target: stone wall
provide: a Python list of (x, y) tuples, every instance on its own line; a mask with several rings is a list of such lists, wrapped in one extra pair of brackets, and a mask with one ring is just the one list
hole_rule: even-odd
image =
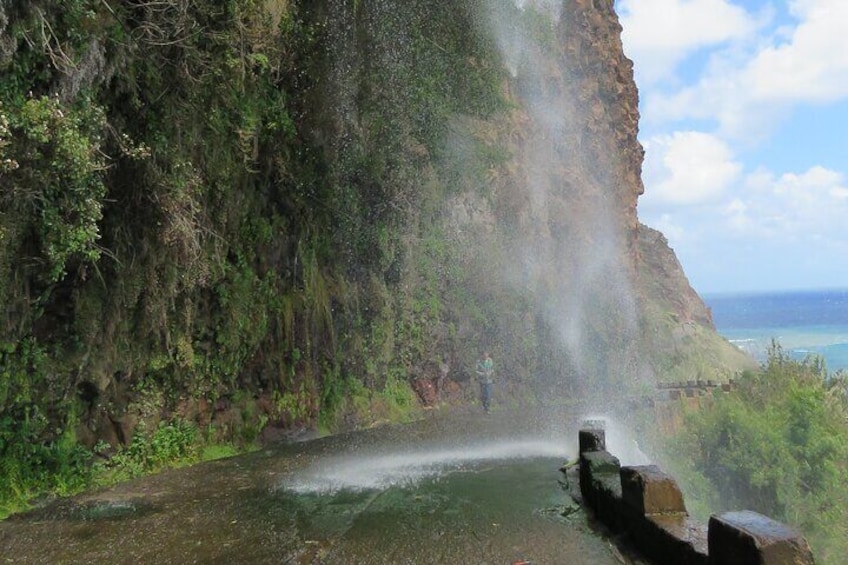
[(708, 525), (689, 517), (682, 494), (675, 480), (654, 465), (622, 467), (617, 458), (606, 450), (604, 430), (589, 429), (579, 431), (580, 466), (579, 471), (580, 491), (584, 504), (595, 517), (614, 532), (627, 534), (631, 546), (653, 563), (676, 565), (809, 565), (815, 562), (807, 542), (800, 534), (788, 526), (751, 511), (730, 512), (711, 516)]
[(684, 414), (688, 410), (699, 410), (711, 405), (715, 396), (735, 390), (735, 379), (731, 379), (725, 382), (720, 382), (712, 380), (692, 380), (681, 382), (658, 383), (655, 395), (645, 399), (646, 403), (653, 408), (657, 431), (664, 435), (670, 435), (677, 432), (682, 426)]

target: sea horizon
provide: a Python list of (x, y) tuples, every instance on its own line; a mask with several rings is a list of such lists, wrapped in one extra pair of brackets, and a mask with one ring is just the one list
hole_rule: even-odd
[(806, 289), (777, 291), (705, 293), (702, 298), (711, 311), (714, 323), (719, 334), (760, 362), (765, 361), (768, 349), (774, 340), (794, 359), (801, 360), (811, 355), (817, 355), (823, 359), (828, 372), (848, 369), (848, 288), (830, 289)]

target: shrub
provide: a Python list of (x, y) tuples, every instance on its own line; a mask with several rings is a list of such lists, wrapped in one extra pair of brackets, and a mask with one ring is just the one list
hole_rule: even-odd
[(743, 374), (734, 393), (716, 397), (714, 407), (687, 415), (683, 429), (673, 442), (671, 463), (687, 490), (713, 511), (745, 508), (755, 510), (799, 527), (807, 537), (821, 562), (833, 563), (848, 550), (848, 431), (848, 412), (845, 401), (829, 391), (840, 389), (827, 379), (823, 364), (817, 357), (795, 362), (775, 343), (761, 371)]
[(121, 449), (106, 462), (97, 465), (97, 481), (101, 483), (109, 483), (128, 478), (132, 478), (155, 472), (165, 468), (193, 463), (200, 459), (197, 427), (181, 420), (167, 423), (162, 423), (151, 433), (135, 433), (131, 444)]

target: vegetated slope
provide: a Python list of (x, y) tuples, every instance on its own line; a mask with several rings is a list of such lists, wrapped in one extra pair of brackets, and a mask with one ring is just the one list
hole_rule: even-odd
[(683, 382), (691, 380), (723, 380), (743, 369), (754, 369), (758, 366), (755, 360), (729, 343), (715, 332), (711, 312), (690, 286), (679, 262), (662, 233), (640, 224), (639, 229), (640, 269), (640, 282), (646, 299), (644, 314), (648, 330), (644, 337), (647, 344), (647, 350), (656, 352), (651, 358), (652, 367), (660, 380), (668, 382)]
[[(704, 335), (714, 335), (709, 318), (681, 275), (666, 280), (667, 269), (649, 258), (671, 252), (662, 238), (645, 239), (636, 219), (642, 151), (637, 141), (638, 101), (630, 62), (622, 53), (617, 19), (609, 2), (565, 2), (562, 13), (485, 0), (380, 2), (208, 1), (125, 2), (43, 0), (0, 4), (0, 297), (5, 305), (0, 325), (0, 429), (5, 457), (22, 461), (31, 455), (8, 445), (50, 445), (64, 429), (90, 447), (99, 439), (117, 446), (163, 419), (182, 418), (249, 442), (268, 424), (283, 430), (318, 422), (332, 430), (405, 415), (418, 405), (410, 383), (436, 376), (438, 360), (448, 358), (457, 401), (474, 391), (467, 385), (474, 359), (484, 347), (495, 355), (502, 391), (528, 399), (619, 390), (653, 383), (667, 369), (685, 373), (694, 365), (675, 325), (693, 321)], [(730, 362), (715, 369), (721, 376), (735, 369)]]
[(774, 343), (760, 371), (743, 373), (732, 392), (717, 396), (709, 409), (687, 414), (683, 425), (671, 439), (666, 454), (667, 462), (687, 493), (686, 497), (696, 515), (705, 520), (709, 514), (744, 508), (754, 510), (797, 527), (809, 541), (818, 563), (833, 564), (842, 563), (848, 546), (848, 486), (844, 480), (848, 469), (848, 381), (842, 373), (828, 375), (821, 359), (794, 360)]

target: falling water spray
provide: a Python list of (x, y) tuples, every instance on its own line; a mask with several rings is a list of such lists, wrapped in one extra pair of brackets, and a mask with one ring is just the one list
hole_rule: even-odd
[[(638, 305), (633, 293), (636, 264), (633, 242), (640, 159), (618, 155), (635, 145), (635, 116), (620, 111), (620, 92), (628, 94), (632, 76), (606, 59), (608, 52), (593, 43), (618, 38), (618, 30), (602, 27), (613, 20), (608, 3), (576, 0), (573, 10), (557, 0), (488, 0), (452, 6), (474, 29), (455, 30), (466, 42), (485, 42), (487, 48), (467, 51), (459, 58), (448, 54), (451, 43), (459, 40), (428, 24), (446, 8), (443, 4), (415, 3), (401, 10), (391, 2), (361, 3), (334, 0), (336, 17), (328, 19), (330, 78), (322, 92), (335, 112), (325, 147), (333, 159), (334, 184), (353, 187), (357, 192), (351, 206), (369, 208), (369, 222), (390, 226), (401, 209), (407, 226), (416, 224), (417, 194), (425, 190), (443, 191), (444, 232), (424, 233), (422, 240), (433, 235), (446, 239), (469, 276), (447, 282), (469, 289), (462, 299), (489, 303), (477, 317), (466, 302), (455, 307), (454, 335), (444, 341), (460, 349), (454, 366), (469, 365), (482, 346), (500, 352), (504, 392), (511, 379), (536, 390), (542, 402), (562, 403), (573, 398), (601, 398), (593, 407), (608, 412), (610, 402), (623, 399), (631, 385), (648, 380), (650, 371), (638, 353)], [(434, 114), (428, 104), (452, 89), (453, 69), (465, 68), (471, 73), (497, 65), (500, 54), (496, 110), (486, 113), (444, 102)], [(417, 127), (444, 119), (446, 126), (425, 131), (440, 134), (425, 141)], [(428, 74), (427, 60), (440, 69), (439, 79)], [(410, 242), (422, 235), (411, 229), (401, 235)], [(354, 232), (340, 243), (349, 246), (361, 234)], [(372, 260), (371, 246), (367, 257), (350, 253), (354, 260)], [(500, 324), (489, 312), (512, 318)], [(381, 80), (379, 90), (362, 78)], [(410, 254), (422, 253), (410, 244)], [(419, 169), (408, 164), (423, 161)], [(492, 261), (484, 255), (494, 249)]]
[[(600, 388), (610, 396), (645, 375), (645, 368), (636, 363), (637, 307), (632, 286), (633, 271), (623, 219), (617, 179), (622, 165), (613, 153), (598, 154), (596, 137), (605, 133), (598, 127), (606, 111), (600, 96), (597, 78), (581, 67), (585, 62), (573, 60), (581, 56), (580, 48), (569, 51), (568, 23), (561, 12), (562, 3), (554, 0), (516, 0), (512, 3), (491, 0), (480, 20), (487, 23), (496, 40), (510, 75), (509, 90), (526, 113), (517, 189), (527, 195), (521, 230), (513, 234), (517, 260), (505, 277), (533, 293), (547, 325), (558, 335), (576, 377), (594, 389)], [(609, 69), (597, 68), (593, 72), (606, 73)], [(593, 4), (587, 3), (586, 10), (596, 10)]]

